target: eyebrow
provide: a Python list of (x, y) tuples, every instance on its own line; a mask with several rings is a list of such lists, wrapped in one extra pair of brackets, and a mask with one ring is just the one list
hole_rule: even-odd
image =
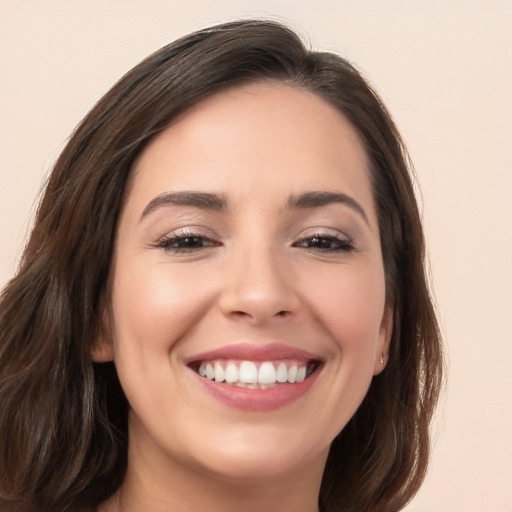
[(189, 206), (214, 210), (225, 210), (227, 207), (227, 199), (222, 195), (210, 193), (188, 191), (186, 192), (181, 192), (165, 193), (156, 197), (148, 203), (141, 215), (141, 220), (153, 211), (161, 206), (171, 205), (182, 206)]
[(359, 214), (369, 227), (368, 218), (364, 209), (355, 199), (343, 193), (339, 193), (320, 191), (315, 191), (297, 195), (291, 196), (288, 201), (288, 207), (291, 209), (307, 209), (321, 207), (333, 203), (340, 203), (347, 206)]
[[(165, 193), (158, 196), (151, 200), (145, 208), (141, 215), (141, 220), (155, 210), (162, 206), (170, 205), (183, 206), (188, 206), (219, 211), (226, 210), (228, 202), (224, 195), (211, 193), (201, 192), (186, 191), (182, 192)], [(368, 217), (360, 204), (353, 198), (343, 193), (339, 193), (320, 191), (315, 191), (291, 196), (288, 201), (288, 209), (310, 209), (325, 206), (332, 203), (340, 203), (346, 205), (358, 213), (364, 220), (369, 225)]]

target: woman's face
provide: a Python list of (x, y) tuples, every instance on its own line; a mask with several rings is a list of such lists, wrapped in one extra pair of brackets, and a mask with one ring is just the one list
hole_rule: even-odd
[(391, 328), (386, 312), (384, 276), (378, 228), (365, 152), (355, 130), (339, 112), (313, 93), (283, 85), (257, 84), (220, 93), (201, 102), (169, 127), (146, 148), (134, 166), (131, 186), (119, 221), (113, 271), (111, 337), (101, 343), (95, 359), (113, 358), (130, 406), (130, 454), (158, 472), (177, 465), (219, 477), (234, 478), (286, 475), (304, 468), (323, 468), (330, 443), (357, 410), (375, 374), (382, 370), (381, 354), (386, 351)]

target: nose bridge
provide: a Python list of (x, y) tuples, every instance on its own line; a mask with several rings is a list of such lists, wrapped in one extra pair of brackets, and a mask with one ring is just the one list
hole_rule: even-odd
[(221, 302), (224, 313), (254, 323), (260, 323), (273, 318), (285, 318), (296, 312), (298, 305), (297, 297), (294, 291), (290, 267), (287, 263), (284, 251), (269, 242), (265, 242), (261, 242), (257, 244), (250, 244), (234, 249), (227, 272), (228, 273)]

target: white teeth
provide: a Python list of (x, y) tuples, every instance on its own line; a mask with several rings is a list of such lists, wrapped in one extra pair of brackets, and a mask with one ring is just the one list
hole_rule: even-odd
[(234, 384), (234, 386), (243, 388), (252, 389), (266, 389), (270, 387), (272, 385), (267, 384), (251, 383), (248, 383), (238, 382)]
[(236, 385), (234, 386), (239, 387), (250, 389), (260, 389), (260, 385), (256, 383), (248, 383), (238, 382), (234, 384)]
[(196, 371), (200, 376), (219, 383), (233, 384), (240, 387), (244, 387), (252, 389), (264, 389), (276, 387), (279, 384), (290, 383), (290, 384), (303, 382), (307, 375), (307, 364), (290, 361), (278, 361), (280, 362), (266, 361), (257, 363), (252, 361), (236, 361), (216, 360), (205, 363), (201, 363)]
[(296, 381), (297, 374), (298, 370), (297, 365), (292, 365), (288, 370), (288, 377), (287, 379), (289, 383), (295, 383)]
[(239, 373), (238, 368), (235, 363), (229, 362), (226, 367), (225, 372), (225, 379), (227, 383), (234, 383), (238, 381), (239, 379)]
[(214, 369), (214, 373), (215, 381), (218, 382), (223, 382), (225, 379), (225, 372), (220, 362), (218, 360), (215, 364)]
[(286, 366), (286, 364), (281, 362), (278, 366), (277, 368), (276, 375), (276, 381), (282, 383), (287, 382), (288, 378), (288, 370)]
[(240, 382), (249, 384), (252, 383), (256, 384), (258, 381), (258, 371), (257, 367), (255, 363), (251, 361), (244, 361), (240, 364), (239, 371), (239, 380)]
[(265, 362), (261, 364), (261, 365), (258, 371), (258, 382), (261, 384), (270, 384), (276, 382), (276, 371), (272, 362)]

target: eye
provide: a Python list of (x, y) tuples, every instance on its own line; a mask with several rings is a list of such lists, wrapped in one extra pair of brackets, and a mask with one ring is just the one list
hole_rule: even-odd
[(177, 253), (190, 253), (199, 251), (206, 248), (220, 246), (220, 243), (204, 235), (192, 233), (184, 233), (177, 235), (165, 236), (158, 241), (156, 245), (166, 251)]
[(352, 240), (348, 238), (343, 238), (334, 235), (320, 234), (316, 234), (309, 237), (301, 239), (293, 244), (293, 246), (321, 252), (349, 252), (354, 250), (355, 248)]

